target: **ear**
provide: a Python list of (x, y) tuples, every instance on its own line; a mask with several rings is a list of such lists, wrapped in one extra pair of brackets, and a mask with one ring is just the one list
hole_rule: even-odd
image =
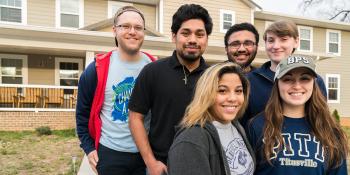
[(117, 35), (117, 30), (116, 32), (117, 29), (113, 24), (112, 31), (115, 38)]
[(174, 33), (172, 33), (172, 42), (175, 43), (176, 43), (176, 34)]
[(298, 48), (298, 47), (300, 43), (299, 44), (300, 40), (298, 36), (295, 40), (294, 48)]
[(228, 47), (225, 47), (225, 52), (227, 55), (228, 51)]

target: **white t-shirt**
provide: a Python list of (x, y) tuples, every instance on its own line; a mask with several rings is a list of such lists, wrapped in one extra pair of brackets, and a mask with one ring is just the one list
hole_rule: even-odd
[(223, 124), (219, 122), (215, 121), (214, 120), (213, 124), (217, 130), (219, 135), (220, 141), (222, 145), (224, 151), (225, 151), (228, 164), (230, 169), (231, 175), (253, 175), (254, 171), (254, 165), (253, 160), (248, 150), (242, 137), (235, 127), (231, 124), (233, 123)]
[[(129, 120), (128, 119), (128, 103), (133, 89), (135, 84), (136, 79), (143, 67), (152, 61), (144, 54), (142, 54), (142, 59), (136, 62), (127, 62), (120, 59), (117, 51), (113, 51), (112, 55), (111, 55), (107, 81), (105, 91), (105, 97), (101, 111), (100, 116), (101, 116), (102, 124), (100, 143), (105, 146), (109, 148), (117, 151), (126, 152), (138, 152), (138, 150), (131, 135), (131, 133), (128, 124)], [(145, 118), (145, 121), (149, 120)]]

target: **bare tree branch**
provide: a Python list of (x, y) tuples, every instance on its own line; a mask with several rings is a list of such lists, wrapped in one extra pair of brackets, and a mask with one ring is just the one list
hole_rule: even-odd
[(329, 19), (329, 20), (333, 20), (334, 19), (341, 14), (344, 13), (344, 18), (343, 16), (342, 21), (345, 20), (345, 19), (350, 12), (350, 10), (342, 10), (339, 12)]

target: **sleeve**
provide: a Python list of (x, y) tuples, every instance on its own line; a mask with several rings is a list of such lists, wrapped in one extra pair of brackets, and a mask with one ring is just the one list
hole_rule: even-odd
[(346, 175), (348, 174), (347, 169), (347, 165), (346, 161), (347, 162), (345, 158), (342, 162), (342, 163), (339, 167), (335, 168), (331, 168), (328, 172), (327, 174), (330, 175)]
[(327, 91), (324, 81), (321, 76), (317, 75), (317, 77), (316, 81), (323, 95), (327, 98)]
[(257, 141), (258, 139), (253, 126), (253, 122), (254, 121), (250, 120), (247, 125), (246, 127), (247, 135), (249, 142), (251, 145), (254, 151), (256, 151), (256, 147)]
[(140, 73), (136, 80), (129, 102), (128, 106), (129, 110), (140, 113), (144, 115), (146, 115), (151, 107), (152, 103), (152, 98), (150, 97), (153, 97), (152, 92), (152, 84), (155, 83), (151, 80), (153, 80), (150, 68), (150, 65), (154, 63), (150, 63), (143, 68)]
[(171, 148), (168, 155), (168, 171), (169, 175), (194, 175), (198, 174), (203, 175), (211, 175), (211, 171), (209, 159), (208, 155), (198, 146), (192, 143), (188, 142), (180, 142)]
[(80, 146), (84, 151), (88, 155), (91, 151), (95, 150), (94, 141), (92, 137), (90, 136), (88, 126), (91, 108), (94, 95), (97, 83), (97, 78), (95, 66), (95, 62), (92, 62), (82, 74), (80, 77), (78, 85), (78, 93), (76, 111), (76, 120), (77, 134), (81, 142)]

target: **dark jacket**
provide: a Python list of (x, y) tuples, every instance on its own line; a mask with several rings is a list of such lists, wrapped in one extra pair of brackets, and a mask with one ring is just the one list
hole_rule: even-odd
[[(250, 119), (256, 115), (264, 110), (268, 101), (270, 97), (272, 88), (274, 83), (274, 80), (275, 72), (274, 72), (270, 70), (271, 62), (269, 61), (265, 63), (261, 66), (261, 67), (247, 74), (247, 77), (250, 83), (251, 90), (250, 93), (248, 106), (243, 117), (241, 119), (241, 124), (245, 127), (249, 119)], [(326, 98), (327, 95), (327, 91), (323, 80), (318, 74), (317, 77), (316, 81), (321, 91)]]
[[(76, 114), (77, 134), (81, 142), (80, 146), (84, 151), (87, 154), (96, 149), (98, 149), (99, 141), (101, 136), (101, 132), (102, 122), (100, 117), (100, 113), (104, 100), (105, 88), (108, 76), (108, 72), (109, 68), (110, 58), (112, 51), (105, 54), (98, 54), (95, 59), (84, 71), (80, 77), (78, 88), (78, 96), (77, 101)], [(143, 52), (145, 54), (149, 57), (152, 62), (156, 59), (147, 53)]]
[[(169, 175), (230, 175), (230, 171), (225, 153), (222, 147), (218, 133), (216, 129), (213, 124), (207, 122), (203, 128), (198, 125), (188, 128), (183, 128), (179, 130), (175, 136), (175, 139), (169, 151), (168, 160), (168, 171)], [(237, 122), (233, 122), (233, 124), (241, 135), (253, 159), (255, 166), (255, 158), (253, 150), (250, 145), (248, 141), (247, 137), (242, 126)]]

